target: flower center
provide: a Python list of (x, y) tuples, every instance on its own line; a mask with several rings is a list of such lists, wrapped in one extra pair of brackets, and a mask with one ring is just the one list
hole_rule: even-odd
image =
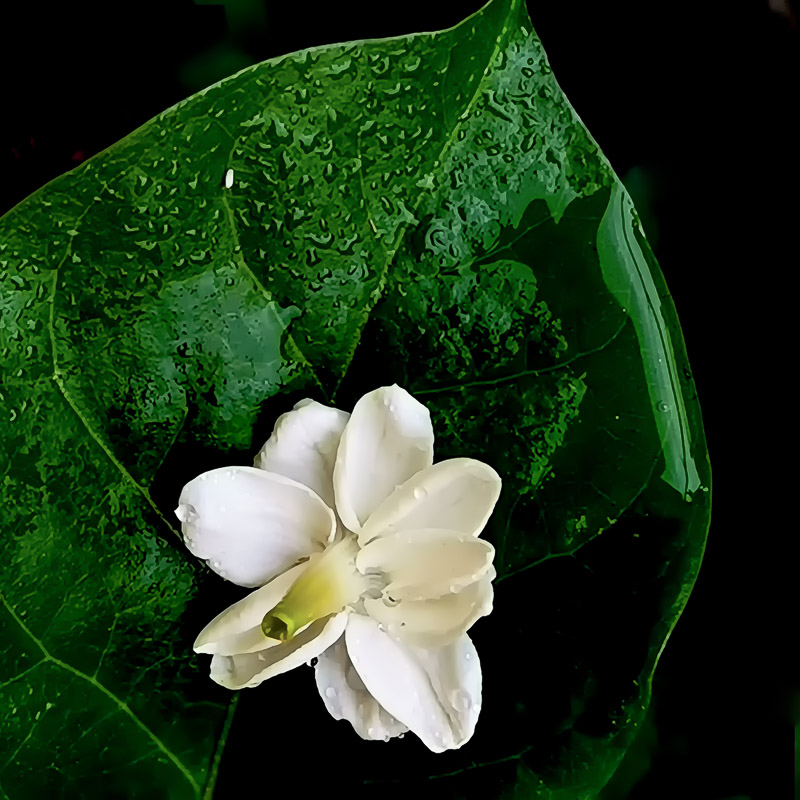
[(342, 540), (331, 545), (321, 554), (311, 557), (308, 567), (292, 586), (283, 598), (264, 618), (261, 624), (262, 631), (266, 637), (283, 641), (288, 641), (314, 621), (342, 611), (349, 605), (356, 603), (370, 585), (370, 579), (359, 572), (355, 565), (355, 558), (359, 550), (356, 537), (348, 534)]

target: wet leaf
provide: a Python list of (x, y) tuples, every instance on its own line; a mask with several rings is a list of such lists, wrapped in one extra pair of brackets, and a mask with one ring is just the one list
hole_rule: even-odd
[[(337, 775), (337, 785), (370, 797), (435, 790), (437, 797), (592, 797), (608, 780), (644, 718), (653, 668), (696, 578), (708, 525), (710, 477), (700, 413), (673, 305), (628, 196), (558, 87), (520, 0), (498, 0), (450, 31), (319, 48), (256, 65), (171, 108), (108, 150), (43, 188), (0, 220), (0, 413), (4, 462), (0, 670), (2, 791), (9, 797), (196, 797), (215, 794), (229, 797), (267, 756), (283, 775), (301, 775), (313, 758), (309, 787)], [(504, 493), (486, 534), (499, 551), (495, 612), (472, 629), (484, 671), (484, 706), (475, 738), (460, 751), (433, 756), (411, 737), (385, 746), (366, 743), (327, 716), (307, 672), (283, 676), (246, 695), (231, 727), (232, 696), (207, 679), (207, 657), (190, 653), (196, 631), (239, 593), (191, 559), (176, 534), (171, 514), (181, 485), (204, 469), (250, 461), (278, 416), (304, 395), (349, 408), (361, 392), (396, 381), (430, 405), (440, 458), (469, 455), (492, 463), (504, 478)]]

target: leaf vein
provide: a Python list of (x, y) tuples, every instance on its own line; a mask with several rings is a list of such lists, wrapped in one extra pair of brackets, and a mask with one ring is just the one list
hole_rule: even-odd
[[(333, 393), (334, 398), (346, 374), (352, 361), (367, 322), (373, 310), (382, 297), (390, 267), (407, 233), (410, 223), (407, 219), (400, 226), (393, 248), (388, 249), (387, 258), (381, 270), (376, 289), (370, 296), (372, 301), (364, 310), (362, 321), (347, 354), (341, 376)], [(464, 111), (459, 116), (433, 164), (435, 170), (441, 170), (445, 156), (455, 140), (462, 120), (466, 119), (480, 96), (484, 82), (492, 65), (495, 61), (505, 40), (506, 35), (510, 29), (509, 19), (512, 11), (516, 9), (520, 0), (512, 0), (509, 10), (509, 15), (497, 35), (492, 53), (488, 60), (474, 92)], [(420, 191), (410, 214), (414, 218), (426, 193)]]
[(51, 654), (38, 637), (32, 632), (7, 600), (4, 595), (0, 593), (0, 600), (12, 618), (22, 630), (40, 649), (45, 657), (38, 664), (49, 662), (61, 668), (93, 686), (110, 700), (144, 732), (184, 776), (198, 796), (200, 792), (200, 787), (191, 773), (183, 763), (141, 719), (132, 710), (127, 704), (92, 676), (86, 674)]
[(50, 296), (48, 301), (50, 306), (48, 322), (48, 327), (51, 344), (51, 353), (53, 365), (53, 380), (69, 407), (83, 425), (86, 431), (92, 439), (104, 453), (121, 474), (125, 482), (129, 484), (141, 495), (157, 516), (167, 527), (173, 535), (181, 539), (180, 535), (164, 516), (152, 499), (148, 490), (134, 479), (130, 473), (117, 458), (111, 449), (101, 438), (77, 406), (68, 389), (58, 365), (58, 360), (54, 321), (55, 315), (54, 308), (60, 267), (54, 270)]
[(421, 395), (438, 393), (483, 386), (496, 386), (515, 381), (524, 377), (537, 376), (557, 371), (570, 365), (579, 360), (602, 351), (611, 345), (624, 329), (630, 320), (626, 317), (616, 331), (604, 342), (592, 349), (578, 353), (566, 360), (544, 368), (525, 370), (509, 375), (493, 379), (478, 380), (460, 384), (454, 384), (438, 387), (432, 387), (414, 390), (415, 395)]

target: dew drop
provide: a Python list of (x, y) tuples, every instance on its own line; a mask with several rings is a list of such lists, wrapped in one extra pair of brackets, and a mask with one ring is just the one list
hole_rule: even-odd
[(327, 687), (325, 691), (325, 695), (330, 699), (332, 699), (336, 697), (336, 692), (334, 688), (332, 687)]
[(190, 504), (181, 504), (175, 511), (176, 517), (183, 523), (191, 523), (197, 520), (198, 516), (197, 512), (194, 506)]
[(473, 713), (479, 713), (481, 706), (477, 703), (472, 705), (471, 709)]
[(420, 499), (424, 498), (427, 494), (427, 490), (420, 487), (418, 487), (413, 490), (413, 495), (415, 499)]
[(661, 412), (667, 412), (670, 410), (670, 406), (668, 402), (663, 401), (658, 404), (658, 410)]

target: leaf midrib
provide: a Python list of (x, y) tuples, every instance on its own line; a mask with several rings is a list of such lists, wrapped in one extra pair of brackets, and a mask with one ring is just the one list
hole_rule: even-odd
[[(468, 118), (472, 109), (482, 93), (484, 83), (492, 66), (505, 42), (505, 38), (511, 27), (510, 23), (522, 0), (510, 0), (508, 12), (495, 39), (495, 45), (479, 79), (472, 96), (462, 112), (458, 116), (437, 157), (434, 161), (431, 176), (438, 178), (442, 171), (447, 153), (451, 148), (463, 120)], [(405, 220), (400, 227), (393, 247), (388, 250), (386, 260), (380, 272), (377, 289), (369, 295), (373, 300), (364, 308), (363, 317), (347, 354), (340, 378), (331, 396), (332, 403), (350, 367), (367, 323), (374, 308), (382, 298), (389, 270), (404, 240), (410, 225), (409, 221)], [(415, 217), (423, 199), (427, 194), (420, 190), (410, 216)], [(457, 28), (467, 25), (472, 17), (461, 23)], [(438, 185), (434, 179), (431, 191), (435, 191)], [(485, 6), (478, 14), (489, 7)]]

